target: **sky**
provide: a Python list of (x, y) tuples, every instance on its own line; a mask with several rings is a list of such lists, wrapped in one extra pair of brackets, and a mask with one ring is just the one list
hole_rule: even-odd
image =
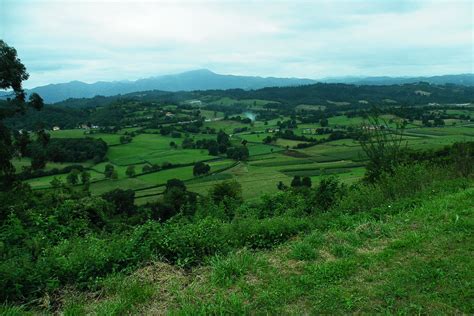
[(223, 74), (313, 78), (352, 76), (425, 76), (446, 74), (473, 73), (474, 55), (474, 1), (382, 0), (251, 1), (94, 1), (86, 0), (80, 1), (0, 0), (0, 38), (17, 49), (19, 56), (31, 75), (24, 85), (29, 88), (41, 85), (79, 80), (90, 83), (100, 81), (131, 80), (204, 68)]

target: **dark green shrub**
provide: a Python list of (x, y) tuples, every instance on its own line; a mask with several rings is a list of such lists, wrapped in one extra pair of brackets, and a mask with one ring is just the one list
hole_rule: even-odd
[(183, 266), (187, 266), (201, 262), (205, 257), (219, 252), (226, 253), (229, 249), (227, 243), (226, 236), (222, 234), (222, 228), (224, 224), (219, 220), (211, 218), (206, 218), (195, 223), (182, 224), (184, 223), (166, 223), (162, 225), (155, 222), (150, 222), (138, 228), (134, 233), (132, 237), (132, 243), (135, 250), (135, 255), (141, 258), (158, 257)]
[(125, 190), (119, 189), (114, 190), (106, 193), (102, 195), (102, 198), (110, 202), (115, 206), (115, 210), (117, 214), (126, 214), (131, 215), (134, 213), (135, 207), (134, 203), (135, 193), (132, 189)]
[(335, 205), (345, 193), (346, 189), (345, 185), (341, 183), (339, 179), (333, 176), (329, 176), (322, 179), (319, 184), (313, 192), (312, 200), (316, 209), (322, 211), (327, 211)]

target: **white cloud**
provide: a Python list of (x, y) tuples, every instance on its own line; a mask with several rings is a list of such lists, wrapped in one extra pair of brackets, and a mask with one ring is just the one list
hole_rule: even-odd
[(250, 1), (139, 1), (28, 1), (0, 0), (0, 36), (16, 48), (31, 74), (27, 86), (74, 80), (88, 81), (132, 79), (205, 67), (217, 72), (269, 76), (320, 77), (350, 75), (428, 75), (446, 73), (472, 72), (473, 57), (473, 5), (471, 1)]

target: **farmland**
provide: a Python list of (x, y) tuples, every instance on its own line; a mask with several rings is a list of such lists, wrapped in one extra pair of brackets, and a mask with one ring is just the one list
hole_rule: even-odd
[[(184, 181), (190, 191), (203, 195), (216, 184), (229, 180), (235, 180), (242, 185), (243, 198), (252, 200), (264, 195), (276, 192), (278, 182), (289, 186), (294, 176), (309, 177), (314, 184), (329, 175), (338, 176), (344, 183), (353, 184), (362, 178), (367, 157), (361, 148), (359, 142), (349, 136), (331, 140), (330, 134), (318, 133), (322, 129), (346, 132), (358, 129), (368, 121), (363, 115), (348, 115), (343, 111), (330, 116), (324, 126), (319, 120), (310, 123), (305, 121), (304, 113), (292, 117), (284, 111), (270, 109), (263, 112), (272, 101), (258, 99), (242, 100), (226, 97), (207, 102), (205, 97), (197, 106), (178, 111), (176, 106), (166, 105), (159, 107), (186, 121), (195, 122), (197, 115), (202, 118), (202, 126), (191, 132), (182, 129), (183, 123), (175, 120), (154, 127), (147, 125), (147, 121), (113, 130), (64, 129), (49, 132), (51, 138), (78, 138), (91, 137), (104, 140), (109, 146), (104, 162), (85, 161), (80, 163), (91, 175), (90, 191), (96, 196), (117, 188), (134, 190), (137, 205), (152, 201), (161, 195), (168, 180), (174, 178)], [(456, 142), (468, 141), (474, 139), (474, 124), (465, 118), (474, 116), (474, 108), (465, 105), (461, 110), (444, 110), (448, 116), (442, 126), (424, 126), (421, 121), (416, 119), (406, 122), (403, 132), (403, 146), (414, 149), (438, 149)], [(206, 148), (183, 148), (184, 138), (194, 141), (216, 139), (216, 131), (222, 131), (229, 135), (230, 143), (237, 146), (244, 142), (250, 157), (244, 161), (234, 161), (223, 154), (211, 156)], [(25, 180), (34, 190), (46, 190), (51, 188), (51, 181), (55, 178), (67, 182), (67, 174), (62, 173)], [(193, 176), (193, 165), (198, 162), (204, 162), (210, 165), (210, 172), (206, 175), (197, 177)], [(405, 118), (392, 114), (384, 114), (380, 116), (393, 130)], [(311, 114), (313, 109), (317, 113), (336, 104), (323, 106), (306, 104), (295, 108)], [(14, 159), (14, 165), (18, 172), (29, 166), (30, 158)], [(60, 169), (70, 165), (66, 162), (59, 163), (47, 162), (44, 170)], [(104, 171), (105, 165), (113, 165), (117, 177), (111, 179), (106, 177)], [(235, 106), (244, 108), (241, 113), (225, 114), (221, 110)], [(128, 116), (134, 116), (157, 112), (139, 109)], [(171, 168), (151, 171), (146, 167), (167, 165)], [(126, 175), (126, 169), (134, 165), (135, 174), (132, 178)], [(160, 126), (179, 131), (163, 135)], [(247, 113), (254, 111), (257, 120), (245, 120)], [(122, 135), (130, 135), (130, 141), (121, 143)], [(283, 129), (291, 131), (291, 138), (281, 134)], [(269, 113), (273, 116), (268, 119), (258, 113)], [(295, 125), (285, 128), (285, 121)], [(217, 105), (221, 111), (214, 110)], [(78, 189), (83, 185), (76, 184)]]

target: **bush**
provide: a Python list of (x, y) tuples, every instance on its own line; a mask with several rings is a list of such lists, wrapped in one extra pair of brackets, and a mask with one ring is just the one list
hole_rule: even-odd
[(232, 243), (234, 248), (245, 247), (252, 249), (267, 249), (272, 247), (285, 241), (291, 237), (302, 231), (308, 230), (310, 228), (310, 224), (305, 218), (285, 217), (276, 217), (259, 220), (251, 219), (245, 219), (237, 221), (226, 227), (226, 235)]
[(308, 213), (308, 204), (305, 196), (289, 191), (282, 191), (270, 196), (263, 196), (262, 201), (255, 212), (258, 218), (264, 218), (284, 215), (293, 216), (297, 217), (304, 216)]
[(202, 262), (206, 256), (212, 255), (218, 253), (226, 253), (229, 249), (227, 240), (225, 236), (222, 232), (223, 224), (222, 222), (212, 218), (207, 218), (194, 223), (166, 223), (162, 225), (155, 222), (148, 223), (137, 229), (134, 233), (132, 239), (136, 255), (142, 258), (147, 258), (154, 256), (182, 266), (188, 266)]
[(208, 174), (210, 170), (211, 169), (209, 165), (203, 162), (198, 162), (194, 165), (193, 170), (193, 175), (196, 176)]
[(227, 217), (227, 219), (232, 219), (234, 216), (235, 209), (241, 204), (243, 203), (242, 192), (241, 184), (234, 180), (235, 181), (225, 181), (217, 184), (213, 186), (209, 192), (209, 195), (213, 202), (218, 205), (223, 205), (224, 210)]
[(333, 176), (329, 176), (321, 180), (318, 186), (313, 193), (312, 200), (316, 209), (324, 212), (335, 206), (335, 205), (341, 198), (345, 194), (346, 190), (345, 185), (340, 182), (339, 179)]
[(385, 198), (393, 200), (402, 197), (406, 197), (420, 191), (425, 187), (431, 184), (437, 172), (426, 165), (420, 164), (412, 164), (408, 165), (399, 165), (390, 173), (382, 173), (377, 184), (380, 188)]
[(443, 186), (452, 175), (450, 168), (442, 168), (426, 163), (417, 163), (415, 164), (401, 164), (396, 167), (390, 172), (382, 173), (378, 181), (372, 184), (368, 183), (362, 183), (352, 186), (340, 200), (337, 208), (344, 211), (353, 212), (358, 212), (368, 210), (375, 207), (383, 205), (390, 201), (408, 197), (413, 197), (432, 185), (437, 181), (443, 181)]

